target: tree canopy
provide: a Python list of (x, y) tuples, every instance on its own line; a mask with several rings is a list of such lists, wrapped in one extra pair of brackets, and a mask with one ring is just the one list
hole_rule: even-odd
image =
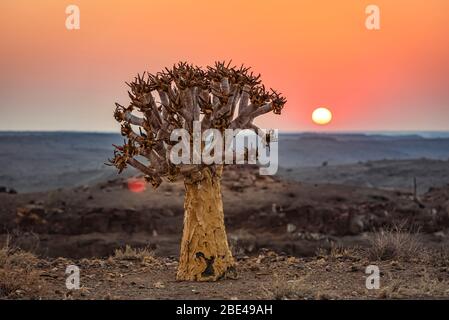
[[(121, 133), (125, 138), (123, 146), (115, 146), (114, 157), (109, 161), (121, 172), (129, 165), (144, 173), (146, 180), (156, 187), (161, 184), (163, 176), (171, 181), (181, 176), (201, 175), (201, 168), (205, 164), (189, 165), (182, 164), (176, 165), (169, 161), (169, 153), (175, 142), (170, 140), (171, 132), (175, 129), (183, 128), (192, 134), (194, 121), (200, 121), (202, 131), (209, 129), (216, 129), (223, 131), (228, 128), (258, 130), (252, 121), (257, 117), (270, 112), (280, 114), (286, 100), (282, 95), (273, 89), (267, 90), (261, 82), (260, 74), (254, 74), (249, 67), (242, 66), (237, 67), (225, 62), (216, 62), (214, 66), (204, 68), (181, 62), (156, 74), (146, 73), (137, 76), (132, 82), (126, 84), (131, 88), (128, 92), (131, 102), (126, 106), (116, 103), (114, 117), (121, 125)], [(148, 160), (144, 162), (137, 159), (141, 157)]]

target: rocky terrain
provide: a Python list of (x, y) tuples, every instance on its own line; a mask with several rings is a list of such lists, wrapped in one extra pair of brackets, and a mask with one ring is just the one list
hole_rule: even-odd
[[(411, 299), (449, 299), (449, 253), (441, 249), (436, 251), (426, 251), (408, 234), (399, 242), (392, 241), (391, 235), (380, 238), (400, 251), (388, 256), (377, 255), (377, 253), (389, 247), (377, 244), (371, 250), (332, 248), (320, 251), (312, 257), (299, 258), (291, 256), (277, 254), (269, 250), (261, 250), (254, 256), (242, 256), (237, 259), (237, 278), (220, 280), (219, 282), (181, 282), (175, 281), (177, 261), (171, 258), (157, 257), (146, 249), (135, 249), (128, 247), (118, 250), (109, 258), (101, 259), (96, 258), (75, 260), (66, 258), (40, 259), (29, 253), (8, 248), (0, 249), (0, 299), (232, 299)], [(78, 266), (80, 278), (79, 289), (66, 289), (67, 266)], [(379, 267), (379, 288), (367, 287), (367, 266), (373, 264)]]
[[(328, 144), (348, 147), (365, 137), (334, 137), (329, 141), (306, 136), (301, 143), (316, 145), (315, 155), (301, 157), (296, 145), (299, 137), (290, 137), (290, 162), (298, 155), (302, 165), (285, 162), (278, 176), (259, 176), (257, 168), (249, 166), (229, 166), (225, 168), (222, 184), (226, 228), (233, 253), (238, 263), (238, 279), (225, 279), (218, 284), (175, 282), (175, 274), (182, 230), (184, 190), (182, 181), (163, 184), (155, 191), (131, 171), (121, 176), (103, 166), (99, 159), (106, 158), (110, 150), (104, 146), (116, 137), (102, 134), (96, 145), (82, 140), (93, 138), (89, 133), (74, 142), (72, 135), (48, 136), (41, 151), (25, 137), (3, 138), (0, 160), (5, 165), (0, 173), (0, 247), (0, 298), (21, 299), (37, 298), (76, 299), (203, 299), (210, 298), (243, 299), (432, 298), (449, 298), (449, 278), (449, 166), (445, 154), (449, 149), (440, 149), (438, 159), (408, 159), (413, 152), (407, 149), (408, 142), (401, 141), (401, 160), (365, 161), (346, 163), (341, 153), (328, 161), (316, 162), (327, 157), (319, 152)], [(66, 267), (72, 264), (79, 266), (81, 271), (81, 290), (65, 289)], [(381, 289), (367, 290), (365, 267), (371, 264), (379, 266), (381, 273)], [(449, 140), (437, 140), (419, 149), (421, 153), (435, 152)], [(23, 138), (24, 154), (15, 153), (13, 143)], [(389, 139), (381, 154), (398, 141)], [(314, 160), (316, 167), (307, 167), (307, 161)], [(411, 145), (421, 138), (411, 137)], [(370, 141), (363, 146), (369, 149)]]
[(281, 168), (278, 174), (287, 179), (304, 182), (315, 183), (339, 184), (373, 188), (378, 188), (390, 190), (399, 190), (407, 192), (413, 192), (415, 181), (418, 194), (425, 194), (430, 188), (439, 187), (444, 187), (449, 180), (449, 160), (415, 159), (406, 159), (402, 160), (384, 160), (361, 162), (351, 164), (331, 165), (325, 162), (319, 167), (311, 167)]
[[(449, 187), (435, 188), (420, 196), (407, 192), (383, 190), (339, 185), (302, 183), (282, 180), (271, 176), (258, 176), (256, 167), (228, 167), (223, 178), (223, 189), (225, 220), (230, 241), (237, 254), (251, 254), (264, 247), (295, 256), (310, 256), (320, 247), (329, 247), (332, 242), (347, 245), (365, 245), (367, 234), (395, 225), (402, 224), (410, 230), (419, 231), (430, 245), (446, 244), (449, 224)], [(131, 192), (129, 180), (120, 178), (91, 186), (55, 190), (50, 192), (20, 194), (0, 193), (1, 236), (4, 241), (8, 235), (14, 244), (43, 256), (80, 258), (87, 257), (103, 257), (112, 254), (116, 248), (126, 245), (151, 247), (158, 256), (177, 257), (182, 230), (184, 183), (164, 184), (156, 191), (149, 187), (141, 192)]]
[[(278, 140), (280, 175), (298, 181), (320, 182), (338, 184), (349, 184), (368, 187), (377, 187), (398, 188), (410, 190), (413, 177), (417, 177), (419, 192), (425, 192), (429, 186), (444, 186), (448, 181), (449, 133), (424, 133), (410, 134), (346, 134), (330, 133), (324, 134), (302, 133), (280, 134)], [(72, 188), (76, 186), (93, 185), (116, 177), (116, 170), (103, 164), (112, 156), (113, 144), (122, 144), (122, 137), (118, 134), (77, 132), (0, 132), (0, 185), (21, 193), (53, 190), (59, 188)], [(124, 174), (136, 174), (132, 170)]]

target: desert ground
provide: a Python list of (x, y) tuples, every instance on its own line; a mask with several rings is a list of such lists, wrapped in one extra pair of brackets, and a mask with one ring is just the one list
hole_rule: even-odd
[[(29, 253), (3, 249), (0, 253), (0, 293), (2, 299), (178, 299), (323, 299), (447, 299), (449, 294), (449, 269), (447, 252), (439, 251), (423, 254), (410, 248), (402, 249), (401, 254), (377, 260), (370, 250), (333, 248), (331, 250), (319, 252), (314, 257), (302, 258), (283, 255), (267, 250), (262, 250), (254, 257), (244, 256), (237, 259), (238, 278), (220, 280), (219, 282), (175, 282), (177, 260), (169, 258), (155, 257), (151, 252), (144, 249), (139, 250), (127, 247), (106, 259), (88, 259), (74, 260), (65, 258), (47, 259), (39, 259)], [(365, 270), (366, 266), (373, 263), (373, 258), (380, 269), (380, 289), (367, 289), (365, 284), (366, 278)], [(67, 276), (65, 272), (68, 265), (76, 265), (80, 268), (81, 286), (79, 290), (67, 290), (65, 284)]]
[[(349, 139), (305, 137), (290, 143), (290, 157), (284, 161), (285, 153), (280, 150), (280, 173), (275, 176), (260, 176), (255, 166), (229, 166), (225, 169), (222, 188), (228, 238), (237, 264), (237, 277), (213, 283), (176, 282), (175, 277), (182, 229), (184, 189), (182, 181), (163, 185), (156, 190), (148, 186), (141, 192), (130, 191), (130, 178), (134, 172), (119, 176), (98, 159), (108, 160), (108, 144), (116, 137), (102, 136), (97, 140), (88, 134), (77, 140), (63, 135), (46, 137), (47, 143), (37, 144), (24, 136), (3, 138), (0, 160), (4, 165), (0, 177), (0, 210), (0, 299), (340, 299), (449, 298), (449, 149), (447, 139), (432, 139), (426, 143), (419, 138), (407, 137), (401, 144), (395, 139), (383, 142), (383, 151), (367, 160), (350, 154), (345, 158), (338, 152), (319, 156), (330, 142), (347, 148), (358, 140), (357, 149), (368, 149), (381, 138), (362, 144), (363, 136)], [(81, 290), (68, 290), (65, 285), (66, 277), (65, 270), (70, 264), (80, 267)], [(377, 265), (380, 271), (380, 289), (366, 289), (367, 265)], [(18, 153), (11, 144), (22, 138), (23, 152)], [(305, 155), (291, 151), (309, 144), (309, 151)], [(408, 152), (410, 138), (421, 152)], [(388, 159), (387, 152), (394, 152), (399, 159)], [(313, 155), (316, 166), (311, 166), (307, 159)], [(415, 192), (413, 180), (417, 181)]]

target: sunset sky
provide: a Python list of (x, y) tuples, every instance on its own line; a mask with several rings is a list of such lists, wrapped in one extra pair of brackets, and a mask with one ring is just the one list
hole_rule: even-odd
[[(48, 0), (0, 0), (0, 130), (59, 130), (118, 131), (118, 125), (112, 117), (115, 102), (128, 103), (125, 83), (144, 70), (155, 72), (180, 60), (184, 60), (200, 65), (212, 64), (216, 60), (232, 60), (237, 64), (245, 63), (260, 73), (265, 84), (284, 93), (288, 101), (281, 116), (267, 115), (257, 120), (260, 127), (295, 131), (449, 130), (449, 1), (445, 0), (290, 0), (232, 0), (222, 1), (200, 0), (119, 0), (115, 1), (95, 0), (76, 1)], [(376, 3), (380, 8), (381, 30), (371, 32), (365, 28), (365, 6)], [(321, 127), (311, 123), (312, 110), (323, 105), (333, 111), (333, 120), (329, 125)], [(71, 4), (79, 5), (81, 15), (81, 30), (67, 30), (65, 8)]]

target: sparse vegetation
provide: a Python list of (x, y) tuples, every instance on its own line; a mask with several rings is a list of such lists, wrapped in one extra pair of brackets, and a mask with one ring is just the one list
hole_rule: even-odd
[(34, 255), (28, 252), (25, 252), (17, 248), (11, 248), (8, 243), (0, 249), (0, 299), (5, 298), (18, 298), (25, 295), (28, 298), (37, 298), (42, 290), (42, 283), (39, 277), (39, 273), (34, 269), (38, 260)]
[[(0, 299), (102, 299), (106, 298), (123, 299), (139, 299), (151, 297), (157, 299), (165, 299), (169, 297), (192, 299), (196, 298), (283, 299), (390, 299), (413, 298), (449, 298), (449, 287), (448, 268), (439, 266), (445, 264), (445, 251), (425, 250), (428, 259), (413, 259), (406, 261), (396, 259), (376, 262), (382, 272), (380, 290), (367, 290), (365, 286), (365, 267), (371, 263), (363, 249), (357, 248), (345, 248), (336, 244), (325, 250), (321, 250), (316, 256), (307, 258), (298, 258), (279, 255), (272, 251), (260, 251), (259, 256), (247, 257), (238, 261), (241, 272), (239, 276), (243, 281), (222, 281), (219, 291), (214, 284), (186, 284), (170, 281), (177, 268), (178, 262), (171, 259), (156, 257), (149, 248), (134, 248), (129, 245), (117, 250), (107, 261), (98, 258), (73, 261), (62, 258), (48, 260), (38, 259), (33, 255), (22, 250), (5, 247), (0, 250)], [(65, 267), (70, 264), (80, 265), (82, 272), (82, 290), (65, 290)]]
[(269, 289), (265, 289), (267, 294), (267, 299), (281, 300), (285, 300), (294, 299), (294, 300), (299, 299), (299, 292), (298, 288), (297, 281), (290, 281), (281, 280), (277, 277), (276, 277)]
[(332, 242), (329, 249), (319, 248), (316, 253), (316, 257), (323, 257), (327, 259), (332, 261), (339, 260), (350, 260), (354, 261), (360, 259), (362, 249), (358, 247), (345, 247), (334, 242)]
[(447, 281), (423, 268), (419, 273), (418, 278), (412, 281), (406, 278), (397, 278), (387, 282), (385, 286), (380, 289), (377, 298), (382, 299), (397, 299), (412, 298), (449, 297), (449, 286)]
[(449, 248), (445, 247), (440, 248), (429, 251), (427, 255), (429, 263), (437, 267), (448, 268), (449, 268)]
[(148, 247), (140, 248), (132, 248), (131, 246), (127, 245), (126, 244), (125, 248), (116, 249), (113, 256), (113, 259), (118, 260), (138, 261), (141, 262), (151, 262), (155, 259), (152, 251)]
[(306, 278), (307, 277), (296, 280), (282, 280), (276, 276), (275, 279), (269, 289), (265, 289), (267, 293), (267, 299), (282, 300), (314, 299), (326, 300), (330, 298), (328, 295), (320, 293), (311, 285), (307, 283)]
[(373, 234), (370, 239), (370, 245), (366, 250), (367, 255), (370, 260), (379, 261), (396, 259), (408, 261), (413, 258), (416, 258), (423, 254), (423, 247), (421, 242), (419, 241), (417, 233), (411, 232), (405, 229), (400, 225), (398, 225), (386, 230), (381, 231)]

